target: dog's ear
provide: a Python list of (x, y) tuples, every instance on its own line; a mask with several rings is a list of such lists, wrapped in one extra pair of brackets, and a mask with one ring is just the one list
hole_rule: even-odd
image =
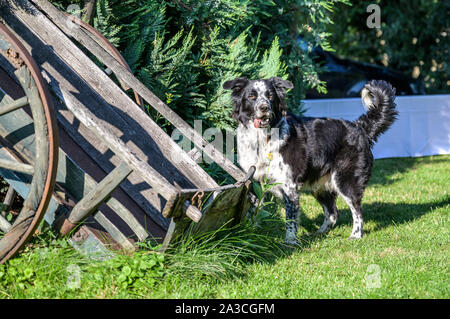
[(282, 79), (278, 77), (273, 77), (269, 79), (275, 89), (280, 100), (282, 100), (285, 98), (287, 89), (291, 89), (295, 86), (290, 81)]
[(241, 78), (238, 78), (224, 82), (223, 87), (225, 89), (230, 90), (230, 88), (233, 92), (234, 93), (240, 92), (249, 82), (249, 80), (248, 79), (244, 77), (239, 77)]
[(229, 90), (233, 90), (231, 95), (234, 106), (233, 112), (232, 113), (232, 117), (238, 121), (244, 123), (248, 120), (245, 114), (241, 114), (242, 100), (242, 94), (243, 90), (249, 82), (248, 78), (240, 77), (242, 78), (237, 78), (233, 80), (227, 81), (223, 84), (223, 88)]
[(292, 83), (293, 82), (287, 81), (289, 80), (284, 80), (278, 77), (273, 77), (268, 80), (272, 83), (272, 84), (275, 90), (279, 100), (279, 102), (278, 106), (284, 117), (285, 116), (286, 116), (288, 109), (285, 99), (286, 95), (286, 91), (287, 89), (291, 89), (294, 87)]

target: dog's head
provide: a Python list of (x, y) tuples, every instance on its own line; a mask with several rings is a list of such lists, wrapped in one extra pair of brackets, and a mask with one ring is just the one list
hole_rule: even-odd
[(287, 107), (285, 102), (286, 90), (293, 88), (293, 84), (289, 81), (277, 77), (273, 77), (269, 79), (257, 80), (249, 80), (245, 78), (237, 78), (233, 80), (227, 81), (223, 84), (223, 89), (232, 89), (232, 99), (234, 104), (233, 117), (240, 122), (245, 125), (251, 120), (255, 128), (263, 128), (270, 127), (276, 124), (282, 117), (286, 115)]

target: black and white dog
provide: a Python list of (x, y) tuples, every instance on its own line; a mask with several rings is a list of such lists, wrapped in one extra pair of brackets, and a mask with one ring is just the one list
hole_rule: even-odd
[(278, 77), (261, 80), (249, 80), (245, 78), (238, 78), (224, 83), (223, 88), (232, 90), (232, 100), (234, 104), (233, 117), (238, 121), (237, 136), (238, 160), (240, 166), (247, 171), (252, 166), (257, 167), (253, 178), (260, 179), (267, 177), (271, 183), (280, 183), (271, 190), (278, 197), (284, 199), (286, 210), (286, 243), (296, 244), (297, 223), (299, 208), (299, 189), (307, 186), (324, 209), (325, 219), (318, 232), (323, 234), (334, 226), (338, 217), (336, 202), (337, 194), (342, 197), (351, 210), (353, 221), (353, 227), (350, 238), (361, 238), (363, 234), (363, 221), (361, 205), (362, 196), (370, 178), (373, 161), (371, 149), (378, 136), (386, 131), (396, 119), (395, 89), (385, 81), (372, 81), (366, 84), (361, 93), (363, 102), (368, 111), (353, 122), (340, 119), (298, 117), (288, 112), (285, 100), (286, 90), (293, 88), (293, 84)]

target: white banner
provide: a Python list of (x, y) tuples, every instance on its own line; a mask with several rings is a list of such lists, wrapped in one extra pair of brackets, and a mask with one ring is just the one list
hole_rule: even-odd
[[(398, 119), (387, 132), (380, 137), (374, 147), (373, 152), (375, 158), (400, 157), (414, 157), (443, 154), (450, 154), (450, 95), (425, 95), (423, 96), (398, 96), (395, 100), (399, 114)], [(360, 98), (346, 98), (344, 99), (327, 99), (305, 100), (306, 116), (318, 117), (341, 118), (347, 120), (355, 120), (365, 112), (362, 102)]]

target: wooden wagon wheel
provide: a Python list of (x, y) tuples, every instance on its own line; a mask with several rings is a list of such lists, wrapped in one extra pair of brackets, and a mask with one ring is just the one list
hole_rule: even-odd
[[(6, 169), (32, 176), (27, 197), (24, 200), (23, 207), (17, 217), (10, 223), (0, 215), (1, 221), (0, 226), (4, 234), (0, 241), (0, 263), (3, 263), (14, 255), (34, 232), (45, 213), (52, 195), (56, 177), (58, 153), (57, 128), (53, 105), (48, 90), (37, 65), (23, 45), (5, 25), (0, 20), (0, 52), (11, 64), (16, 69), (14, 73), (22, 86), (25, 96), (0, 107), (0, 117), (28, 105), (33, 119), (35, 152), (33, 160), (28, 163), (22, 162), (18, 156), (12, 156), (15, 160), (0, 159), (0, 167)], [(10, 149), (10, 153), (14, 155), (15, 151)]]

